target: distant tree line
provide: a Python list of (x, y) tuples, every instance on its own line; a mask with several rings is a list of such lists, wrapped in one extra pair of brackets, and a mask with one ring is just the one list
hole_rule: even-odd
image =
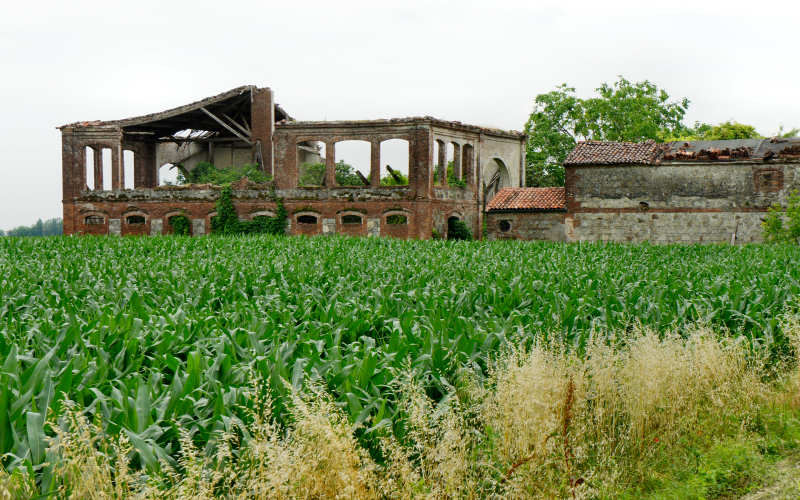
[(45, 221), (39, 218), (35, 224), (28, 226), (19, 226), (7, 231), (0, 230), (0, 236), (51, 236), (62, 235), (63, 231), (63, 222), (61, 218), (53, 218)]

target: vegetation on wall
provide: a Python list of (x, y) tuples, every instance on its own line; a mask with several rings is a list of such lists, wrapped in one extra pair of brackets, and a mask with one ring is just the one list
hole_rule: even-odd
[(218, 168), (209, 162), (199, 162), (192, 170), (188, 171), (181, 168), (177, 178), (178, 184), (205, 184), (224, 185), (238, 181), (245, 177), (251, 181), (257, 183), (267, 183), (271, 181), (271, 177), (267, 174), (256, 164), (248, 164), (223, 168)]
[(240, 220), (232, 200), (232, 187), (227, 184), (221, 191), (216, 204), (216, 215), (211, 218), (211, 233), (225, 235), (248, 234), (269, 234), (280, 235), (285, 234), (288, 215), (281, 199), (273, 196), (276, 204), (275, 217), (257, 216), (250, 220)]
[(0, 236), (52, 236), (61, 235), (63, 232), (63, 222), (61, 218), (54, 218), (43, 221), (39, 218), (36, 223), (30, 226), (19, 226), (6, 231), (0, 230)]
[[(604, 83), (596, 89), (597, 95), (587, 99), (576, 97), (575, 88), (563, 83), (550, 92), (537, 95), (534, 101), (534, 108), (523, 130), (528, 136), (526, 151), (526, 182), (528, 186), (562, 186), (564, 182), (563, 161), (579, 140), (585, 140), (637, 142), (647, 140), (663, 142), (675, 140), (712, 140), (762, 138), (752, 125), (741, 124), (731, 120), (715, 126), (697, 121), (693, 127), (684, 125), (683, 120), (690, 102), (687, 98), (672, 100), (667, 92), (649, 81), (631, 82), (621, 76), (611, 85)], [(777, 134), (783, 137), (796, 137), (800, 129), (784, 131), (782, 127)]]
[(173, 234), (179, 236), (187, 236), (191, 235), (191, 223), (188, 217), (183, 215), (177, 215), (169, 218), (168, 222), (171, 228)]
[(767, 214), (762, 223), (765, 241), (775, 243), (800, 243), (800, 194), (796, 190), (787, 197), (787, 203), (785, 207), (777, 204), (770, 207)]
[(461, 220), (453, 217), (448, 220), (448, 227), (447, 238), (450, 240), (472, 240), (473, 238), (472, 233), (467, 225)]

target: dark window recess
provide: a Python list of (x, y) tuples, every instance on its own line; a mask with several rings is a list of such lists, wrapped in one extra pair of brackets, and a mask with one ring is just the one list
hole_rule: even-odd
[(779, 169), (760, 169), (754, 172), (754, 181), (755, 187), (758, 192), (775, 192), (779, 191), (783, 188), (784, 180), (783, 171)]
[(342, 218), (342, 223), (345, 224), (362, 224), (362, 219), (360, 216), (356, 215), (349, 214), (347, 215), (343, 215)]
[(640, 210), (642, 211), (646, 211), (650, 208), (648, 203), (646, 202), (640, 202), (639, 205)]
[(85, 219), (85, 224), (90, 225), (100, 225), (105, 223), (105, 218), (102, 216), (93, 215), (91, 216), (87, 216)]
[(302, 215), (297, 218), (297, 222), (300, 224), (317, 224), (317, 217), (312, 215)]
[(499, 223), (499, 229), (503, 232), (507, 232), (511, 230), (511, 224), (509, 220), (501, 220)]
[(386, 217), (386, 223), (392, 225), (406, 225), (408, 222), (407, 216), (400, 214), (393, 214)]
[(132, 225), (140, 225), (145, 224), (145, 217), (140, 215), (132, 215), (127, 217), (127, 224)]

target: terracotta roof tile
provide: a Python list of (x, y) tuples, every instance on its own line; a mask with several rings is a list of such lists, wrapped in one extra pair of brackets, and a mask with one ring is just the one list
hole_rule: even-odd
[(654, 164), (659, 155), (659, 149), (654, 141), (650, 140), (643, 143), (619, 142), (582, 141), (568, 154), (564, 162), (564, 166), (575, 165), (607, 165), (630, 164)]
[(487, 211), (522, 210), (563, 210), (565, 207), (565, 191), (563, 187), (549, 187), (545, 188), (503, 188), (494, 196), (487, 206)]

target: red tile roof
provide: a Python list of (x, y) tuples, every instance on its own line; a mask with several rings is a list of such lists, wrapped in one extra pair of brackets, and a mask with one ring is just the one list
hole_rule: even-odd
[(564, 166), (575, 165), (609, 165), (632, 164), (654, 164), (659, 156), (658, 144), (650, 140), (641, 143), (619, 142), (582, 141), (568, 154), (564, 162)]
[(487, 211), (522, 210), (563, 210), (565, 207), (565, 191), (563, 187), (549, 187), (545, 188), (502, 188), (489, 202), (487, 206)]

